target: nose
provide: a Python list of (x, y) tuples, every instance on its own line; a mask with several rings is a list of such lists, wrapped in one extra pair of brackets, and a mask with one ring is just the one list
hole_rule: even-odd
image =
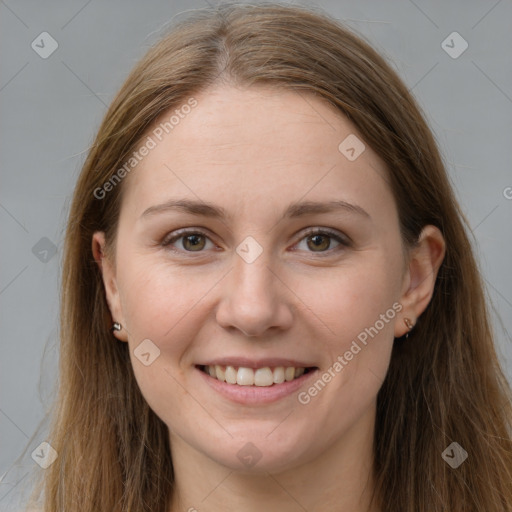
[(261, 337), (268, 335), (267, 331), (289, 330), (293, 322), (293, 304), (289, 302), (292, 300), (293, 294), (284, 282), (283, 277), (270, 266), (271, 262), (264, 251), (259, 257), (250, 264), (236, 254), (232, 258), (234, 267), (225, 278), (222, 293), (222, 298), (218, 307), (216, 316), (218, 324), (227, 329), (236, 329), (242, 332), (246, 337)]

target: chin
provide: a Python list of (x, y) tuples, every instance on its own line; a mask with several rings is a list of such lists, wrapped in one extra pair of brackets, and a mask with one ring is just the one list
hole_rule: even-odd
[(216, 448), (212, 453), (211, 447), (205, 447), (205, 453), (217, 463), (239, 473), (254, 474), (277, 473), (291, 469), (307, 459), (307, 454), (302, 451), (306, 447), (311, 448), (311, 443), (297, 433), (292, 437), (285, 432), (273, 439), (269, 439), (269, 431), (267, 429), (259, 435), (255, 433), (250, 436), (237, 436), (225, 443), (217, 443)]

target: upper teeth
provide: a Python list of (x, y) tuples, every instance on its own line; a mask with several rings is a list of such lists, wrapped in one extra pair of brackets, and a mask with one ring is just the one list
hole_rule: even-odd
[(213, 365), (204, 366), (204, 371), (212, 377), (224, 382), (246, 386), (270, 386), (274, 384), (279, 384), (285, 381), (290, 381), (303, 375), (305, 371), (304, 367), (299, 368), (291, 367), (276, 367), (274, 368), (266, 367), (255, 369), (245, 367), (241, 367)]

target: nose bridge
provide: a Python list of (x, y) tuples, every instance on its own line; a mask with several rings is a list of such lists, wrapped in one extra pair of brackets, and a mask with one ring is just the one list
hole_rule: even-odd
[(248, 240), (241, 243), (236, 250), (237, 254), (234, 258), (234, 268), (233, 275), (234, 285), (232, 289), (232, 297), (237, 299), (238, 303), (242, 306), (251, 306), (252, 311), (261, 313), (265, 310), (269, 310), (275, 301), (276, 290), (272, 281), (273, 273), (268, 269), (272, 266), (271, 255), (271, 251), (264, 248), (252, 240)]

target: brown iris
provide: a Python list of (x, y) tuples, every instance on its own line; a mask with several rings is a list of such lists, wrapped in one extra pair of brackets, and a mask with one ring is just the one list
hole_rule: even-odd
[[(328, 249), (330, 244), (330, 237), (325, 235), (319, 234), (315, 234), (308, 237), (308, 247), (311, 249)], [(314, 241), (311, 244), (310, 241)], [(323, 238), (323, 242), (322, 244), (322, 240)]]
[(183, 237), (183, 246), (186, 250), (195, 251), (199, 251), (203, 249), (205, 245), (205, 236), (198, 234), (190, 234)]

